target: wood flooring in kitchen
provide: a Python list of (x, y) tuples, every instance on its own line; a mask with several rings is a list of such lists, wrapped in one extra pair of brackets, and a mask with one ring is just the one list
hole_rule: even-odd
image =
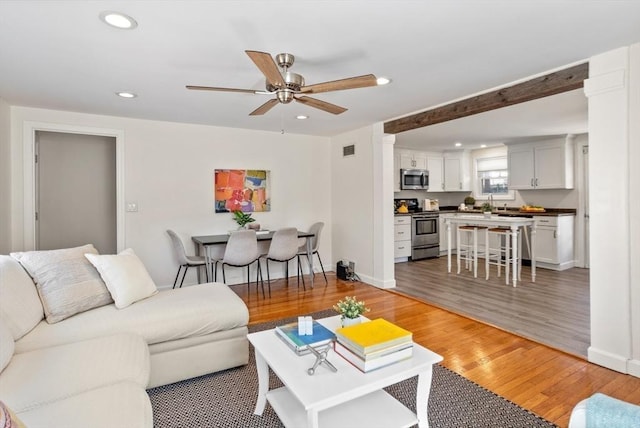
[(537, 268), (536, 283), (531, 282), (530, 267), (522, 266), (522, 279), (515, 288), (504, 283), (504, 276), (496, 278), (496, 266), (491, 266), (490, 280), (485, 280), (484, 263), (479, 263), (478, 278), (473, 278), (473, 273), (463, 269), (460, 274), (456, 274), (456, 261), (452, 259), (452, 273), (447, 273), (447, 257), (443, 257), (395, 264), (396, 291), (451, 311), (494, 326), (585, 359), (590, 342), (589, 269), (574, 268), (560, 272)]

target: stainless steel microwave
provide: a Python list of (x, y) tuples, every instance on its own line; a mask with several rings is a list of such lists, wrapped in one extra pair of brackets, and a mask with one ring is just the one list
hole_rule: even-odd
[(429, 175), (428, 170), (420, 169), (401, 169), (400, 173), (401, 183), (401, 189), (420, 190), (427, 190), (429, 183)]

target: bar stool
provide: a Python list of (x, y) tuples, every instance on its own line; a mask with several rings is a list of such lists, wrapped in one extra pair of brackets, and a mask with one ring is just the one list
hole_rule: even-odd
[[(490, 275), (490, 265), (497, 265), (497, 276), (501, 277), (501, 268), (505, 267), (505, 284), (509, 284), (510, 268), (515, 256), (513, 249), (511, 247), (511, 229), (504, 227), (488, 228), (485, 233), (485, 243), (486, 247), (485, 256), (486, 280), (488, 280)], [(522, 243), (519, 238), (519, 249), (517, 259), (518, 279), (521, 280), (521, 253)], [(492, 236), (497, 237), (498, 241), (497, 247), (491, 247)], [(517, 234), (520, 235), (520, 229), (518, 229)]]
[[(457, 227), (457, 240), (456, 244), (457, 252), (457, 273), (460, 274), (461, 268), (461, 260), (465, 260), (466, 267), (469, 271), (473, 266), (474, 278), (477, 278), (477, 262), (478, 256), (486, 252), (486, 243), (484, 248), (478, 248), (478, 230), (487, 230), (487, 226), (462, 225)], [(462, 239), (464, 236), (464, 243)]]

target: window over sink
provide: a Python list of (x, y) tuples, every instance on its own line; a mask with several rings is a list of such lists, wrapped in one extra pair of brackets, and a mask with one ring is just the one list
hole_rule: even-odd
[(488, 199), (491, 197), (495, 200), (515, 200), (515, 191), (509, 190), (508, 183), (508, 160), (505, 146), (504, 151), (499, 148), (495, 148), (479, 151), (473, 155), (474, 163), (474, 197), (477, 199)]

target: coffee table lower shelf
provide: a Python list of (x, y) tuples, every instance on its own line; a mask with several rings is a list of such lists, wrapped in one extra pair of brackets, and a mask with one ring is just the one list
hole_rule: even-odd
[[(318, 415), (318, 426), (332, 428), (343, 426), (386, 427), (408, 428), (418, 423), (417, 415), (385, 391), (379, 390), (366, 395), (327, 409), (320, 411)], [(266, 397), (285, 427), (290, 428), (308, 427), (307, 413), (302, 405), (285, 386), (268, 392)]]

